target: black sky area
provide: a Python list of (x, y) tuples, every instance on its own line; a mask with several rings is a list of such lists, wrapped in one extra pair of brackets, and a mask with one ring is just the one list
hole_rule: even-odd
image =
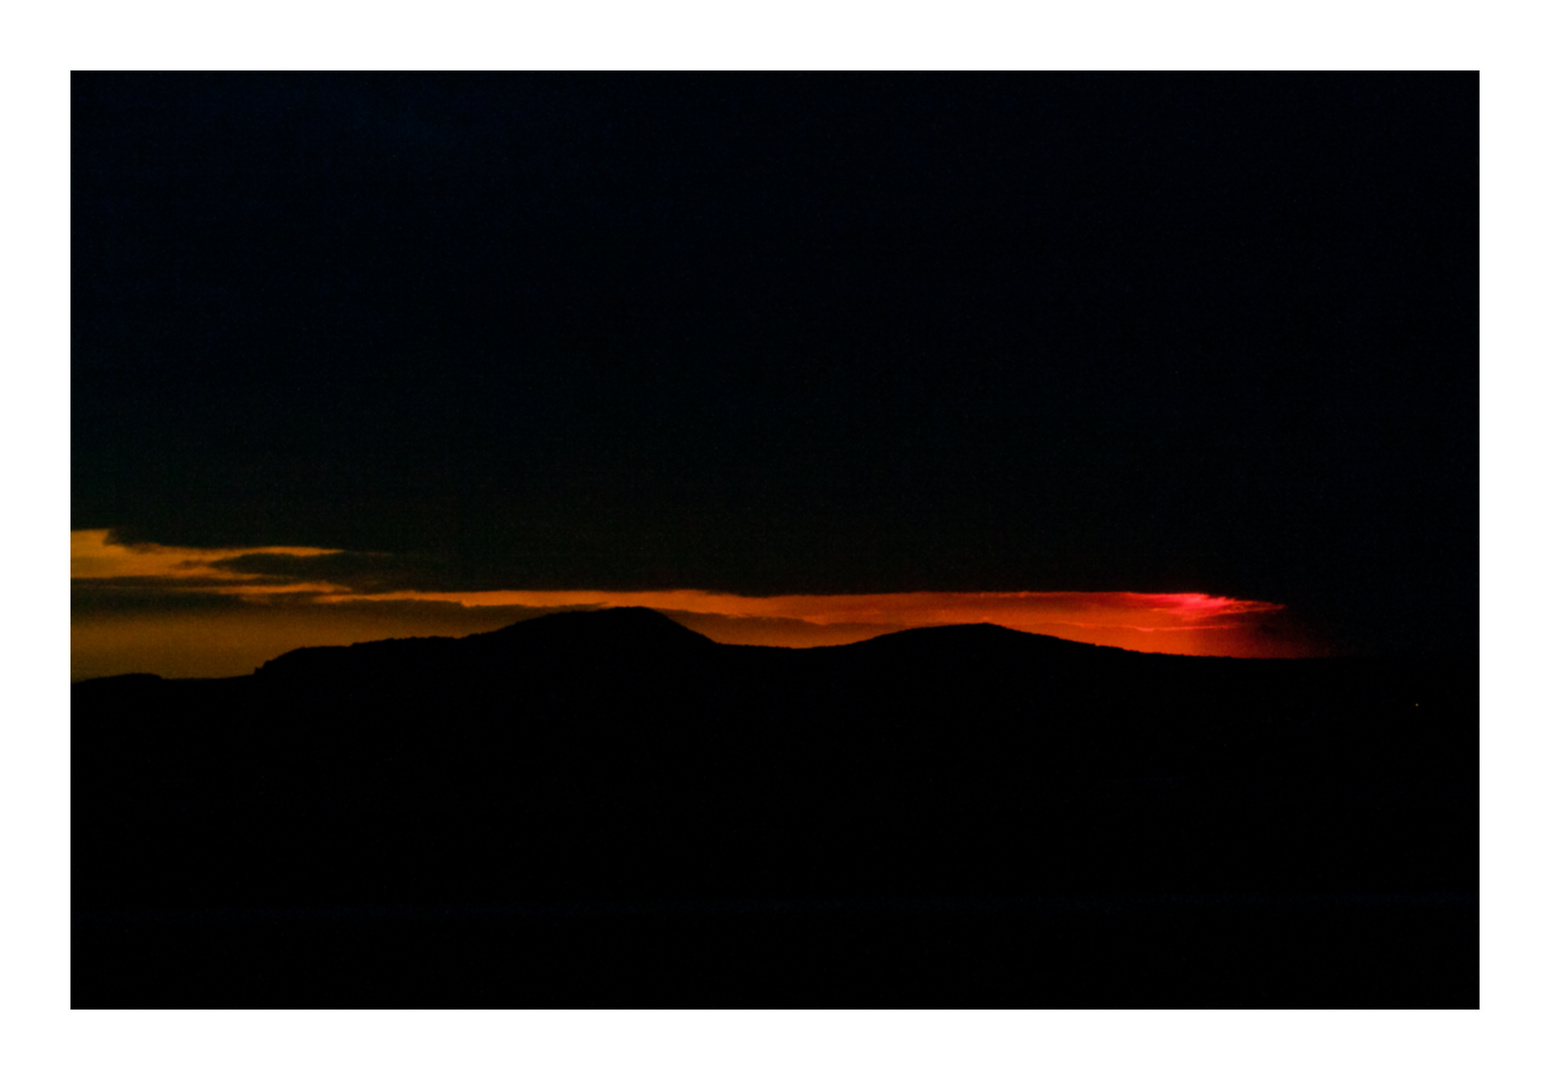
[(72, 528), (115, 528), (125, 538), (191, 546), (304, 545), (401, 555), (420, 584), (448, 588), (699, 588), (752, 594), (948, 590), (1198, 591), (1284, 603), (1347, 651), (1476, 649), (1478, 546), (1478, 75), (1466, 74), (529, 74), (525, 75), (75, 74), (73, 79)]

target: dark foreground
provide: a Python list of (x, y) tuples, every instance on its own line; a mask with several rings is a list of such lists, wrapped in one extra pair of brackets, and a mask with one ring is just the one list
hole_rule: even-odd
[(850, 1007), (1478, 1007), (1478, 725), (1473, 661), (1238, 661), (1134, 655), (982, 626), (915, 631), (841, 648), (793, 651), (717, 645), (647, 611), (629, 610), (549, 617), (476, 637), (297, 651), (241, 679), (172, 681), (143, 677), (97, 680), (74, 687), (73, 1004), (77, 1007)]

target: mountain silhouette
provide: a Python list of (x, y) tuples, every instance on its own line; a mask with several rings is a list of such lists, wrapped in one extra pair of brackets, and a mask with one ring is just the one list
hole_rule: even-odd
[[(121, 676), (73, 685), (73, 882), (78, 1000), (84, 1004), (1056, 1004), (1469, 1004), (1477, 995), (1478, 806), (1476, 672), (1473, 659), (1238, 660), (1139, 654), (982, 625), (920, 628), (844, 646), (804, 649), (719, 645), (649, 609), (550, 614), (485, 634), (295, 649), (238, 678), (193, 681)], [(490, 955), (546, 973), (535, 981), (502, 982)], [(996, 950), (1054, 972), (1025, 986)], [(595, 985), (576, 975), (567, 957), (614, 973)], [(1193, 950), (1193, 976), (1170, 967), (1171, 948)], [(816, 991), (795, 958), (834, 976)], [(261, 987), (236, 976), (244, 963), (268, 972)], [(1115, 985), (1095, 975), (1107, 964), (1134, 977)], [(1314, 977), (1319, 963), (1344, 979)]]
[(509, 665), (537, 665), (594, 661), (614, 664), (665, 663), (714, 647), (715, 643), (649, 608), (627, 607), (587, 612), (564, 612), (513, 624), (502, 629), (460, 638), (389, 639), (343, 646), (299, 648), (265, 663), (255, 673), (262, 678), (305, 679), (390, 679), (397, 681), (461, 674), (474, 678), (499, 677)]

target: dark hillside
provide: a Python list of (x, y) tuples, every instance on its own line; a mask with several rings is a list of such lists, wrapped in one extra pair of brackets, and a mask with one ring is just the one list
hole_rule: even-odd
[[(915, 630), (848, 646), (803, 650), (717, 645), (650, 610), (559, 614), (464, 639), (399, 640), (286, 653), (243, 679), (106, 678), (73, 686), (76, 1004), (648, 1004), (1453, 1005), (1476, 1002), (1477, 726), (1474, 662), (1431, 660), (1248, 661), (1135, 654), (976, 625)], [(472, 957), (484, 936), (515, 968), (499, 979)], [(1174, 948), (1193, 953), (1188, 979), (1166, 977)], [(594, 983), (561, 974), (566, 956), (601, 972)], [(828, 974), (817, 985), (789, 967), (798, 957)], [(386, 974), (378, 951), (402, 950), (405, 968)], [(242, 963), (268, 972), (259, 984), (233, 977)], [(1029, 962), (1042, 955), (1038, 977), (992, 954)], [(1269, 957), (1255, 975), (1242, 952)]]

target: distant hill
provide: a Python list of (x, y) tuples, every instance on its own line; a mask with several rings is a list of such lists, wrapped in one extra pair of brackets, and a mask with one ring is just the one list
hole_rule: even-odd
[(256, 674), (264, 678), (347, 678), (428, 676), (456, 671), (476, 677), (498, 674), (505, 662), (521, 663), (557, 657), (578, 661), (587, 658), (629, 663), (646, 657), (658, 661), (714, 647), (715, 643), (649, 608), (630, 607), (588, 612), (564, 612), (523, 621), (495, 631), (458, 638), (439, 637), (383, 640), (351, 645), (299, 648), (261, 665)]

